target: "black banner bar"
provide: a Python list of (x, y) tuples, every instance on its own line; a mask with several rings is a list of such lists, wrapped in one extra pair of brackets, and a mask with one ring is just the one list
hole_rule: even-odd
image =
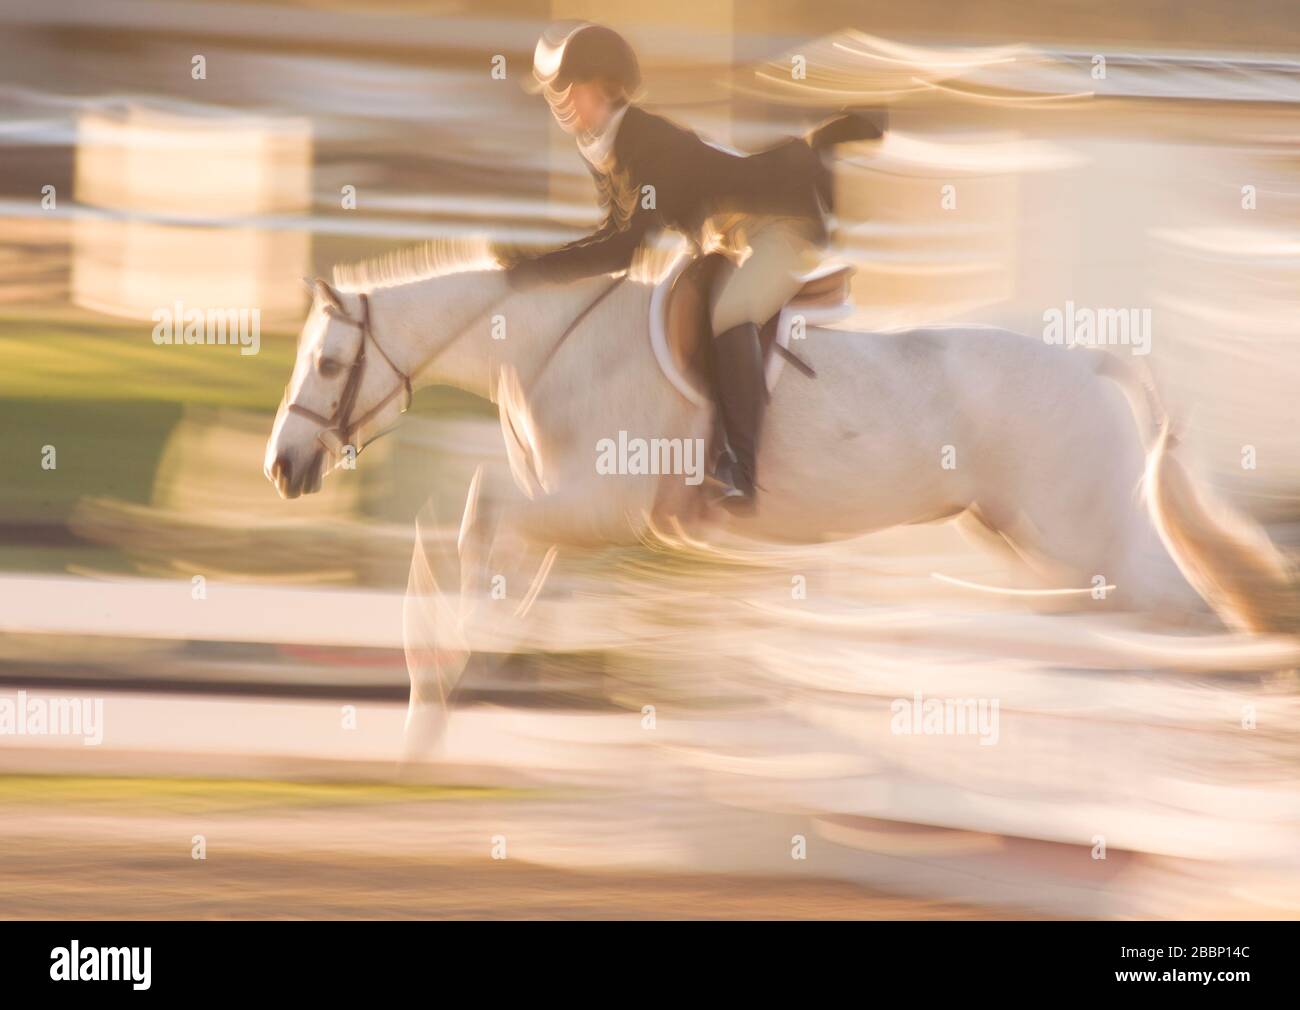
[(513, 981), (540, 997), (539, 987), (562, 978), (566, 990), (590, 986), (594, 995), (618, 996), (634, 978), (653, 988), (652, 976), (731, 980), (740, 991), (779, 978), (814, 995), (829, 982), (851, 980), (862, 994), (909, 991), (929, 999), (946, 994), (989, 997), (1012, 990), (1073, 995), (1130, 991), (1179, 999), (1196, 992), (1221, 1001), (1292, 992), (1295, 986), (1296, 923), (1114, 922), (610, 923), (593, 929), (586, 923), (358, 922), (101, 922), (0, 922), (0, 977), (6, 996), (201, 996), (282, 995), (336, 999), (350, 992), (373, 995), (377, 987), (437, 984), (446, 996), (486, 986), (480, 998), (495, 998)]

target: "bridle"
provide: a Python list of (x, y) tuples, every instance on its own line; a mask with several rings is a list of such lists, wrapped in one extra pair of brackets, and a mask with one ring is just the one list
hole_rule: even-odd
[[(287, 404), (287, 411), (311, 421), (320, 428), (318, 439), (332, 452), (340, 456), (349, 444), (356, 452), (360, 449), (352, 440), (359, 429), (387, 406), (399, 393), (403, 395), (402, 413), (409, 408), (413, 394), (410, 376), (399, 367), (374, 334), (369, 296), (363, 292), (359, 297), (363, 316), (358, 320), (353, 319), (334, 304), (327, 304), (324, 311), (332, 318), (356, 327), (361, 336), (357, 354), (350, 366), (342, 394), (333, 413), (328, 417), (292, 401)], [(362, 416), (354, 419), (352, 415), (365, 376), (368, 344), (372, 345), (400, 382)]]
[[(374, 333), (369, 295), (360, 292), (361, 320), (352, 319), (338, 304), (329, 301), (323, 310), (332, 318), (356, 327), (361, 335), (357, 354), (349, 369), (343, 392), (333, 413), (328, 417), (292, 401), (285, 406), (288, 412), (307, 419), (319, 427), (318, 440), (332, 453), (340, 457), (349, 445), (358, 454), (361, 449), (353, 439), (356, 433), (400, 394), (404, 397), (400, 413), (408, 411), (413, 398), (411, 374), (417, 374), (500, 304), (494, 301), (439, 345), (410, 373), (402, 371)], [(400, 382), (359, 418), (353, 419), (352, 415), (364, 378), (367, 360), (367, 344), (371, 344)], [(566, 339), (598, 304), (616, 288), (624, 277), (618, 276), (605, 288), (573, 319), (550, 349), (539, 372), (544, 370)]]

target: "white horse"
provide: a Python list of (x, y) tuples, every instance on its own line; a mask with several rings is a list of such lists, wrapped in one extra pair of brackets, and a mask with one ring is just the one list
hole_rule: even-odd
[[(1174, 456), (1175, 439), (1149, 384), (1126, 360), (1107, 353), (1066, 349), (996, 328), (956, 327), (877, 333), (811, 327), (798, 352), (817, 372), (814, 379), (789, 369), (773, 391), (758, 461), (762, 492), (753, 518), (723, 518), (682, 474), (608, 475), (597, 468), (599, 447), (620, 437), (690, 441), (708, 436), (711, 410), (675, 388), (659, 367), (648, 334), (653, 285), (604, 277), (523, 292), (512, 292), (498, 268), (458, 269), (343, 291), (318, 280), (293, 371), (267, 446), (264, 471), (285, 498), (318, 490), (326, 472), (396, 423), (415, 386), (449, 384), (499, 404), (511, 476), (495, 481), (480, 468), (470, 488), (459, 537), (461, 607), (449, 605), (416, 551), (406, 617), (411, 693), (408, 730), (422, 741), (441, 729), (445, 696), (469, 657), (461, 627), (488, 577), (487, 551), (510, 558), (525, 587), (515, 614), (525, 615), (560, 548), (637, 543), (651, 526), (671, 527), (705, 541), (718, 523), (756, 539), (810, 543), (897, 526), (955, 518), (978, 538), (1014, 552), (1056, 592), (1074, 592), (1091, 603), (1102, 585), (1109, 607), (1182, 614), (1206, 601), (1228, 625), (1253, 631), (1292, 631), (1296, 626), (1294, 574), (1260, 530), (1206, 500)], [(438, 612), (434, 624), (421, 610), (432, 596)]]

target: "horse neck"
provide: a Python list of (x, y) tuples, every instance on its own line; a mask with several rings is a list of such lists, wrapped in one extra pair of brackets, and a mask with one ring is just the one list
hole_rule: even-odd
[(511, 291), (500, 269), (459, 272), (374, 290), (370, 294), (375, 332), (399, 367), (412, 377), (414, 387), (450, 385), (487, 399), (495, 399), (496, 382), (504, 366), (513, 366), (521, 376), (530, 376), (540, 369), (557, 337), (578, 313), (595, 281), (523, 291)]

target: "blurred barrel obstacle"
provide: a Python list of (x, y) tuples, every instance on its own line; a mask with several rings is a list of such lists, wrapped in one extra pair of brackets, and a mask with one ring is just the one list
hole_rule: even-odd
[(78, 121), (75, 179), (76, 201), (89, 211), (78, 216), (74, 233), (72, 296), (77, 305), (116, 315), (144, 319), (177, 303), (202, 310), (258, 309), (263, 321), (300, 315), (303, 297), (295, 279), (309, 271), (310, 239), (306, 223), (296, 224), (292, 218), (311, 209), (312, 133), (307, 118), (263, 116), (190, 107), (165, 109), (132, 102), (85, 109)]

